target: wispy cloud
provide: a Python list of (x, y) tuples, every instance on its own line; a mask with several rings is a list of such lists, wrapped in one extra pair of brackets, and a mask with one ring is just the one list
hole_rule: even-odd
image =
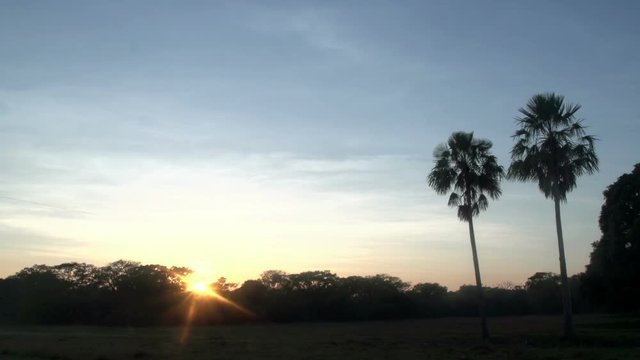
[(278, 36), (287, 35), (297, 37), (306, 45), (317, 49), (334, 56), (340, 56), (351, 61), (359, 61), (365, 58), (366, 52), (362, 47), (352, 40), (345, 22), (340, 19), (340, 11), (326, 4), (322, 6), (302, 6), (282, 8), (266, 7), (260, 7), (253, 17), (247, 19), (247, 26), (259, 32), (272, 34)]
[(10, 214), (14, 216), (17, 214), (23, 214), (40, 215), (60, 217), (74, 217), (90, 215), (90, 212), (76, 209), (72, 209), (55, 205), (4, 195), (0, 192), (0, 219)]
[(76, 240), (68, 239), (49, 235), (32, 230), (0, 223), (0, 248), (4, 251), (19, 251), (24, 255), (29, 256), (34, 255), (41, 256), (45, 255), (47, 256), (62, 257), (71, 255), (68, 249), (84, 245), (84, 243)]

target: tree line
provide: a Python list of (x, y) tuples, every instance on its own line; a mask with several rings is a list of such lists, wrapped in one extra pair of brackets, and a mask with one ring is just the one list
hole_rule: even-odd
[[(274, 270), (264, 272), (258, 279), (247, 280), (241, 285), (229, 283), (223, 278), (210, 285), (221, 297), (201, 297), (187, 291), (184, 277), (190, 273), (189, 269), (181, 267), (167, 267), (120, 260), (101, 267), (83, 263), (66, 263), (54, 266), (34, 265), (0, 281), (0, 324), (70, 324), (136, 326), (197, 324), (204, 325), (262, 321), (288, 322), (295, 321), (344, 321), (377, 320), (451, 316), (478, 316), (475, 286), (464, 285), (454, 292), (437, 283), (420, 283), (413, 286), (397, 277), (386, 275), (341, 277), (329, 271), (310, 271), (292, 274)], [(494, 316), (540, 314), (552, 314), (561, 311), (559, 275), (550, 273), (536, 273), (522, 286), (506, 285), (485, 288), (488, 314)], [(571, 280), (577, 310), (586, 311), (591, 308), (580, 289), (582, 282), (581, 276), (573, 276)], [(189, 318), (188, 313), (193, 306), (197, 315)]]

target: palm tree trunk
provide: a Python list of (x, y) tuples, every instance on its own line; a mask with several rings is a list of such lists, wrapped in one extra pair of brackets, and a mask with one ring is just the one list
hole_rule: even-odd
[(564, 247), (560, 209), (560, 200), (556, 197), (554, 198), (555, 210), (555, 215), (557, 236), (559, 251), (559, 256), (561, 276), (561, 288), (563, 305), (564, 329), (564, 336), (567, 338), (573, 336), (572, 305), (571, 296), (568, 279)]
[(474, 266), (476, 282), (478, 294), (478, 299), (479, 313), (481, 320), (481, 326), (482, 336), (483, 340), (489, 340), (489, 333), (487, 323), (486, 314), (484, 293), (482, 285), (477, 251), (474, 232), (473, 221), (472, 215), (471, 217), (470, 215), (468, 220), (470, 236), (472, 251)]

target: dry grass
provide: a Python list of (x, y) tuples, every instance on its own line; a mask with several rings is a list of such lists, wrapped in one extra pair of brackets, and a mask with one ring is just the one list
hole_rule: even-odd
[(272, 324), (195, 328), (191, 330), (186, 341), (182, 343), (183, 328), (104, 328), (82, 327), (0, 327), (0, 359), (87, 359), (92, 360), (149, 359), (428, 359), (611, 359), (640, 359), (640, 323), (637, 319), (602, 316), (577, 316), (576, 320), (578, 335), (573, 341), (560, 340), (560, 317), (526, 317), (489, 319), (493, 340), (488, 343), (480, 342), (478, 320), (471, 318), (454, 318), (385, 322), (300, 324)]

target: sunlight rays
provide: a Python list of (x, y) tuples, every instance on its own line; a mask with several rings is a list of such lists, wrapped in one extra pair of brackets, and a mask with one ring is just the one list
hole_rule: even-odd
[(185, 286), (185, 303), (188, 303), (188, 307), (185, 324), (182, 329), (180, 339), (180, 344), (186, 344), (189, 338), (194, 322), (196, 322), (199, 310), (207, 309), (211, 306), (227, 306), (249, 317), (255, 317), (254, 313), (240, 305), (216, 292), (214, 288), (214, 282), (206, 279), (208, 277), (202, 273), (195, 272), (185, 276), (181, 279)]
[(217, 293), (212, 289), (211, 285), (208, 285), (204, 282), (196, 282), (188, 284), (186, 290), (194, 296), (205, 297), (216, 297)]

